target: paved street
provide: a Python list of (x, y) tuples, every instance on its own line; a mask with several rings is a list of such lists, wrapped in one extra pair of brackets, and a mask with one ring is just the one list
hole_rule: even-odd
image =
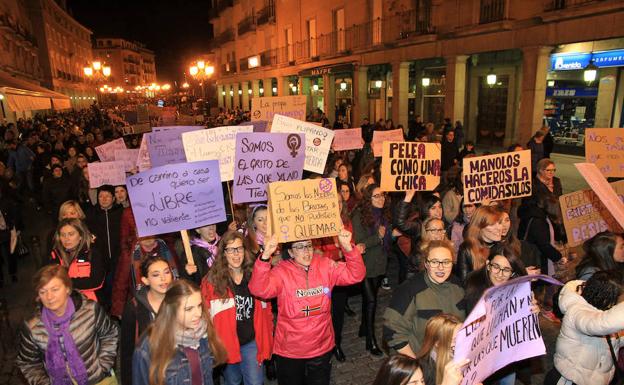
[[(15, 284), (7, 284), (0, 292), (0, 297), (8, 300), (10, 329), (2, 324), (0, 330), (2, 343), (0, 367), (0, 384), (21, 384), (14, 364), (15, 354), (15, 329), (25, 314), (29, 313), (32, 306), (33, 292), (30, 285), (30, 280), (36, 269), (39, 258), (36, 247), (31, 247), (31, 254), (19, 262), (19, 282)], [(348, 384), (371, 384), (380, 363), (380, 359), (371, 357), (365, 350), (363, 338), (357, 338), (359, 323), (359, 316), (354, 318), (346, 317), (345, 321), (343, 349), (348, 358), (346, 363), (334, 363), (332, 375), (332, 383), (337, 385)], [(557, 174), (563, 180), (564, 193), (587, 187), (572, 163), (583, 161), (583, 158), (564, 155), (556, 155), (552, 157), (557, 165)], [(29, 241), (34, 234), (40, 238), (45, 246), (45, 238), (49, 232), (51, 222), (46, 216), (27, 207), (25, 211), (27, 230), (24, 238)], [(547, 320), (541, 318), (541, 324), (547, 348), (548, 354), (552, 354), (558, 327)], [(542, 377), (552, 363), (552, 357), (544, 360), (536, 360), (532, 366), (535, 373), (532, 378), (534, 384), (542, 383)], [(392, 292), (381, 290), (377, 324), (381, 329), (381, 317), (385, 308), (389, 301)], [(396, 262), (392, 259), (389, 266), (391, 282), (396, 279)], [(351, 307), (356, 310), (360, 309), (360, 297), (352, 297), (350, 301)], [(382, 336), (380, 330), (377, 336)]]

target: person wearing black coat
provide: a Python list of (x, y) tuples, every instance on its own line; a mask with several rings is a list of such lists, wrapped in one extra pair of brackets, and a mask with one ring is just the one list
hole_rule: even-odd
[[(420, 249), (419, 245), (420, 243), (422, 223), (418, 218), (417, 212), (414, 212), (412, 203), (411, 202), (415, 194), (414, 190), (406, 192), (404, 199), (398, 202), (395, 208), (395, 227), (405, 236), (409, 237), (411, 242), (410, 252), (409, 256), (400, 255), (399, 260), (400, 269), (399, 270), (399, 283), (403, 282), (407, 276), (408, 271), (416, 271), (419, 269)], [(399, 254), (403, 254), (402, 250)]]
[(98, 188), (97, 195), (98, 203), (94, 206), (85, 206), (86, 221), (90, 230), (95, 236), (95, 241), (93, 247), (99, 251), (104, 257), (107, 265), (107, 275), (104, 287), (99, 293), (100, 299), (105, 307), (110, 306), (112, 288), (113, 276), (121, 250), (120, 243), (121, 218), (123, 210), (122, 206), (114, 203), (114, 187), (110, 185), (104, 185)]
[(72, 194), (73, 190), (72, 184), (68, 176), (65, 175), (65, 170), (59, 165), (54, 165), (52, 168), (51, 176), (44, 179), (42, 193), (42, 201), (46, 212), (54, 217), (57, 215), (59, 207), (64, 202), (73, 198)]
[(551, 133), (550, 132), (550, 127), (546, 125), (541, 129), (545, 134), (543, 141), (544, 153), (544, 157), (546, 158), (550, 158), (550, 156), (554, 148), (554, 139)]
[(144, 287), (135, 292), (133, 297), (125, 305), (122, 316), (121, 329), (121, 360), (121, 374), (122, 384), (132, 384), (132, 356), (137, 342), (149, 325), (154, 321), (167, 290), (173, 281), (173, 277), (170, 267), (166, 258), (159, 256), (152, 256), (145, 259), (141, 264), (140, 269), (141, 281)]
[[(533, 244), (540, 250), (542, 257), (540, 266), (542, 273), (546, 274), (548, 271), (548, 266), (547, 259), (553, 262), (557, 262), (562, 259), (562, 255), (553, 245), (557, 239), (557, 226), (550, 220), (549, 211), (555, 211), (558, 207), (558, 201), (549, 196), (541, 195), (536, 204), (527, 207), (519, 213), (521, 221), (518, 230), (518, 234), (519, 238)], [(555, 237), (555, 239), (550, 238), (552, 233)]]

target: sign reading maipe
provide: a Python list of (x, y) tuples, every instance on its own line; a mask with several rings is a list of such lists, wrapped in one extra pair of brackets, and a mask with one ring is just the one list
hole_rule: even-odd
[(464, 199), (465, 203), (475, 204), (487, 200), (494, 201), (529, 196), (532, 192), (531, 169), (531, 157), (530, 150), (518, 151), (463, 159), (463, 173)]
[(276, 182), (269, 184), (269, 205), (271, 218), (272, 232), (277, 235), (279, 242), (289, 242), (333, 236), (338, 234), (342, 226), (338, 204), (338, 194), (335, 179), (322, 178), (324, 179), (309, 179), (301, 181)]
[(436, 188), (440, 182), (440, 175), (441, 151), (439, 143), (405, 142), (384, 142), (381, 170), (381, 189), (384, 191), (405, 191), (409, 190), (426, 191), (430, 191)]

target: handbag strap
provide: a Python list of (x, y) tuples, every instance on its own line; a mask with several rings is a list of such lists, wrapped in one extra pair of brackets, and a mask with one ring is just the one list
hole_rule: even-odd
[(526, 241), (527, 239), (530, 227), (534, 218), (532, 216), (529, 220), (528, 224), (527, 222), (527, 227), (526, 227), (523, 239), (524, 240)]
[(623, 373), (618, 364), (618, 360), (615, 353), (611, 340), (610, 336), (609, 335), (605, 336), (605, 337), (609, 346), (610, 353), (613, 360), (614, 365), (616, 374), (620, 377)]

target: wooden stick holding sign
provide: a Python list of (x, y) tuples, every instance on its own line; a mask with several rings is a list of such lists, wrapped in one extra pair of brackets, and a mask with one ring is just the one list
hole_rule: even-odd
[(190, 265), (194, 266), (194, 261), (191, 248), (190, 241), (187, 230), (181, 230), (180, 232), (184, 249), (187, 261), (187, 264)]

